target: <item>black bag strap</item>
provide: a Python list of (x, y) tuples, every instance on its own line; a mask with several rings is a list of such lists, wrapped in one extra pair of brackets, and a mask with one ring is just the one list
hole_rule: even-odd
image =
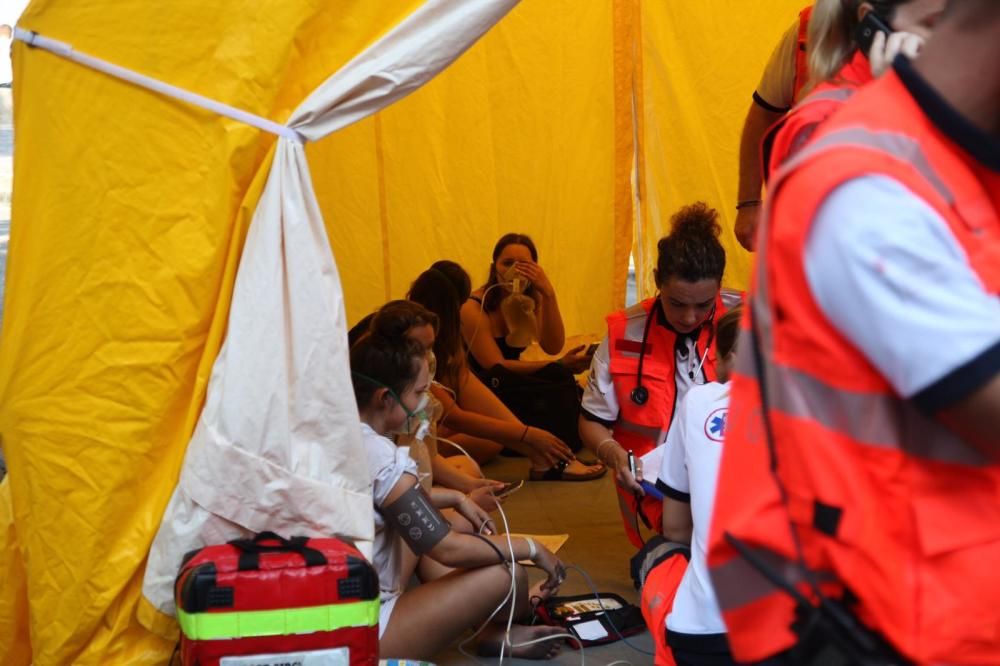
[[(309, 537), (298, 536), (287, 539), (273, 532), (266, 531), (258, 534), (252, 539), (239, 539), (226, 542), (241, 551), (238, 564), (238, 571), (250, 571), (259, 569), (260, 555), (264, 553), (285, 553), (292, 552), (300, 554), (303, 558), (307, 567), (325, 565), (329, 562), (322, 552), (306, 545)], [(277, 541), (278, 545), (267, 544), (266, 541)]]

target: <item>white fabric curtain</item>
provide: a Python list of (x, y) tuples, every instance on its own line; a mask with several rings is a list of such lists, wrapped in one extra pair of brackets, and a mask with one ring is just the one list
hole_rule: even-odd
[[(350, 376), (342, 286), (313, 189), (303, 144), (281, 137), (265, 188), (253, 217), (236, 278), (226, 338), (212, 371), (204, 408), (187, 451), (180, 479), (151, 547), (142, 593), (160, 611), (174, 615), (173, 582), (185, 551), (267, 529), (286, 535), (340, 536), (352, 539), (369, 556), (374, 523), (369, 479)], [(517, 4), (517, 0), (430, 0), (327, 80), (293, 113), (287, 124), (308, 140), (316, 140), (374, 113), (418, 88), (453, 61)]]

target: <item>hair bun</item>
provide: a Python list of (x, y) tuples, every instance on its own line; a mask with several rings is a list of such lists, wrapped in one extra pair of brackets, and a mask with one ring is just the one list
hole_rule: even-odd
[(698, 236), (707, 236), (718, 238), (721, 233), (721, 226), (718, 220), (718, 212), (703, 202), (697, 202), (683, 208), (672, 217), (670, 238)]

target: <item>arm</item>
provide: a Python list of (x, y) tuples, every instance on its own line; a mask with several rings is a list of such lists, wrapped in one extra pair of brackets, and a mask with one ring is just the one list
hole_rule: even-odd
[(582, 443), (610, 468), (614, 469), (618, 484), (642, 495), (644, 492), (638, 482), (641, 478), (641, 470), (637, 480), (631, 473), (628, 466), (627, 451), (613, 439), (612, 425), (618, 420), (619, 410), (613, 380), (610, 370), (608, 339), (605, 337), (594, 354), (591, 363), (590, 372), (581, 405), (581, 414), (578, 421), (578, 428)]
[(470, 298), (461, 306), (462, 331), (470, 352), (480, 366), (486, 369), (499, 365), (511, 371), (529, 374), (541, 369), (547, 365), (547, 361), (536, 362), (504, 359), (496, 343), (491, 334), (491, 324), (488, 313), (481, 309), (480, 304)]
[(475, 377), (467, 372), (464, 391), (475, 391), (482, 399), (495, 403), (495, 413), (503, 414), (504, 418), (498, 418), (465, 409), (458, 405), (445, 390), (433, 384), (431, 389), (444, 405), (444, 414), (441, 423), (457, 431), (497, 442), (520, 453), (533, 457), (543, 456), (550, 464), (557, 464), (560, 460), (571, 461), (573, 458), (571, 450), (560, 440), (546, 431), (523, 424)]
[(693, 531), (693, 520), (691, 504), (689, 471), (686, 460), (686, 437), (688, 416), (687, 395), (678, 406), (677, 419), (664, 446), (656, 487), (664, 495), (662, 523), (663, 534), (668, 540), (690, 545)]
[(555, 355), (560, 353), (565, 343), (565, 332), (555, 293), (549, 286), (548, 291), (542, 291), (536, 284), (536, 311), (539, 323), (539, 343), (541, 347), (547, 354)]
[[(442, 516), (438, 513), (429, 518), (437, 528), (445, 531), (432, 546), (430, 541), (414, 541), (410, 530), (402, 530), (398, 533), (416, 554), (426, 553), (433, 559), (449, 567), (469, 569), (499, 564), (502, 557), (504, 563), (528, 559), (548, 573), (548, 579), (543, 585), (543, 589), (555, 589), (565, 577), (565, 570), (557, 558), (543, 546), (530, 543), (525, 537), (511, 538), (509, 546), (507, 535), (475, 536), (449, 530)], [(417, 479), (410, 474), (403, 474), (378, 508), (383, 515), (388, 514), (386, 522), (395, 524), (396, 520), (391, 518), (395, 503), (400, 500), (417, 486)], [(468, 505), (472, 502), (461, 502), (456, 508)], [(450, 499), (443, 497), (439, 501), (449, 503)], [(474, 526), (482, 524), (472, 520)]]
[[(747, 114), (741, 137), (739, 156), (739, 172), (738, 201), (750, 201), (760, 199), (763, 182), (762, 166), (760, 152), (761, 142), (768, 128), (784, 115), (784, 111), (766, 108), (754, 100)], [(751, 205), (738, 209), (735, 224), (735, 234), (740, 244), (748, 250), (754, 251), (756, 235), (761, 209), (761, 205)]]
[(613, 434), (610, 428), (601, 423), (591, 420), (581, 415), (578, 422), (580, 436), (584, 446), (593, 451), (599, 460), (615, 471), (615, 476), (618, 484), (641, 495), (645, 494), (639, 483), (642, 478), (641, 471), (637, 470), (637, 478), (632, 475), (628, 465), (628, 455), (624, 448), (613, 439)]
[(693, 531), (693, 522), (690, 504), (668, 497), (664, 497), (662, 523), (663, 536), (671, 541), (690, 545)]
[(964, 399), (939, 413), (938, 417), (947, 426), (982, 453), (995, 462), (1000, 462), (1000, 397), (1000, 374), (996, 374), (987, 384)]
[[(767, 129), (783, 116), (794, 104), (794, 96), (798, 42), (799, 21), (795, 20), (786, 30), (772, 51), (753, 96), (753, 101), (747, 114), (741, 136), (739, 165), (738, 202), (760, 199), (763, 182), (762, 165), (760, 151), (761, 143)], [(761, 210), (760, 205), (752, 205), (738, 209), (734, 229), (737, 239), (744, 248), (753, 252)]]

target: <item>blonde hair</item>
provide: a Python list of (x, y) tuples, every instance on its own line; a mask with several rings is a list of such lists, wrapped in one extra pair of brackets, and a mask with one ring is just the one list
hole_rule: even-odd
[[(849, 61), (857, 49), (857, 45), (854, 39), (854, 32), (859, 22), (859, 9), (864, 0), (816, 0), (809, 23), (807, 41), (809, 80), (806, 90), (807, 92), (822, 82), (835, 80), (839, 72)], [(867, 0), (877, 14), (884, 19), (891, 19), (897, 6), (905, 4), (911, 0)]]

